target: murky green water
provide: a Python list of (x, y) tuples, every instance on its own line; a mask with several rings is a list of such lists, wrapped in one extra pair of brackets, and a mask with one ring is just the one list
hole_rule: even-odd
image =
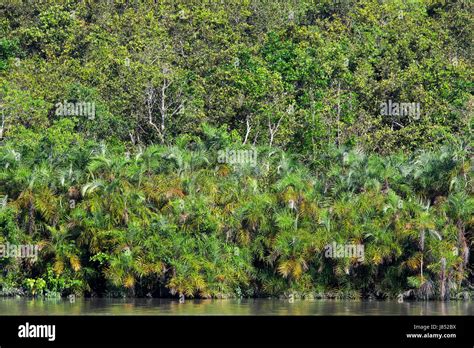
[(69, 300), (53, 299), (42, 300), (36, 299), (24, 299), (0, 298), (0, 315), (474, 315), (474, 301), (430, 302), (410, 302), (398, 303), (394, 301), (348, 301), (326, 300), (295, 300), (292, 304), (287, 300), (259, 299), (225, 300), (186, 300), (185, 303), (180, 303), (176, 300), (160, 299), (77, 299), (72, 304)]

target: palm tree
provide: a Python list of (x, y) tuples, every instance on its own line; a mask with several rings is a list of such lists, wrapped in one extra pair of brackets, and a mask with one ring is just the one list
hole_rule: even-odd
[(468, 195), (464, 192), (458, 192), (450, 194), (446, 206), (446, 215), (452, 220), (456, 227), (458, 232), (457, 237), (458, 248), (462, 260), (459, 265), (459, 272), (461, 275), (465, 275), (464, 270), (469, 261), (469, 250), (467, 232), (466, 227), (467, 223), (472, 222), (472, 217), (474, 209), (474, 198)]
[[(27, 230), (30, 235), (39, 230), (44, 230), (43, 223), (56, 224), (58, 217), (58, 201), (53, 190), (54, 184), (56, 176), (53, 169), (48, 163), (44, 162), (38, 166), (30, 169), (25, 166), (21, 166), (16, 169), (15, 176), (17, 185), (23, 188), (17, 197), (13, 198), (13, 204), (21, 211), (22, 219)], [(44, 221), (37, 221), (36, 211), (39, 211)]]
[(46, 239), (39, 242), (40, 247), (45, 257), (52, 257), (54, 261), (53, 269), (58, 274), (62, 274), (67, 264), (74, 272), (78, 272), (81, 268), (80, 253), (74, 241), (73, 236), (63, 224), (58, 228), (47, 226), (47, 230), (49, 234)]

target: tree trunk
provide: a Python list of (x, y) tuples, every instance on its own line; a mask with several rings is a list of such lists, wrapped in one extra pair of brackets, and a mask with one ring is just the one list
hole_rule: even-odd
[(446, 298), (446, 258), (442, 258), (441, 260), (441, 264), (440, 283), (440, 298), (441, 300), (445, 300)]

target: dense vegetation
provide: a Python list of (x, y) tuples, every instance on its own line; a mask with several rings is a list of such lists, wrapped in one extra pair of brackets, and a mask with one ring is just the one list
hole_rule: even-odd
[[(26, 4), (8, 2), (0, 5), (0, 103), (2, 118), (0, 134), (0, 243), (39, 245), (39, 259), (0, 258), (0, 294), (65, 295), (240, 297), (244, 296), (367, 297), (464, 298), (473, 293), (474, 206), (472, 172), (472, 4), (465, 1), (422, 0), (300, 1), (231, 1), (227, 2), (173, 1), (114, 1), (92, 2), (69, 1)], [(380, 104), (389, 100), (421, 104), (421, 114), (416, 117), (380, 114)], [(365, 257), (326, 258), (325, 246), (332, 243), (364, 245)], [(58, 103), (95, 103), (95, 115), (58, 115)], [(219, 160), (219, 151), (255, 151), (256, 163)]]

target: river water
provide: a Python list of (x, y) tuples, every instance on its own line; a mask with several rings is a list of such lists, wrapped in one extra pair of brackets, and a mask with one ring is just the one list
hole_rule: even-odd
[(399, 303), (395, 301), (353, 301), (331, 300), (295, 300), (291, 302), (287, 300), (265, 299), (217, 300), (186, 300), (183, 304), (176, 300), (160, 299), (77, 299), (73, 302), (62, 299), (48, 299), (0, 298), (0, 315), (270, 315), (274, 316), (285, 315), (348, 315), (352, 316), (365, 315), (474, 315), (474, 301), (428, 302), (409, 302)]

